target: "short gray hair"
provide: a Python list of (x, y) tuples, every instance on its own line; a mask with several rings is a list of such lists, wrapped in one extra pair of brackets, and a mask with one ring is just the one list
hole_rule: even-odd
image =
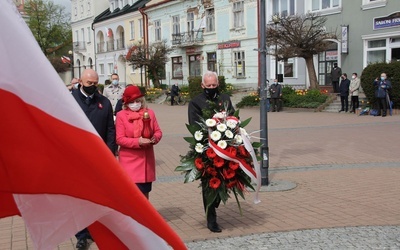
[(202, 79), (202, 83), (204, 83), (204, 79), (207, 77), (215, 77), (217, 82), (217, 84), (219, 84), (218, 77), (217, 73), (212, 71), (207, 71), (203, 74)]

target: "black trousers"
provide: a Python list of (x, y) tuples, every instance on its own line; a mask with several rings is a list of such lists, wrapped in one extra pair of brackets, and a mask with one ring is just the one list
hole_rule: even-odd
[(358, 96), (351, 96), (351, 101), (352, 105), (351, 103), (352, 107), (352, 111), (355, 112), (355, 108), (356, 110), (359, 106), (359, 100)]
[(383, 111), (383, 115), (386, 115), (387, 113), (387, 102), (386, 98), (377, 98), (378, 110), (378, 115), (382, 114), (381, 113), (381, 109)]
[(341, 111), (346, 111), (347, 113), (348, 109), (348, 96), (340, 96), (341, 100)]
[(208, 208), (208, 213), (207, 210), (207, 199), (205, 195), (205, 190), (207, 183), (202, 182), (202, 192), (204, 211), (205, 209), (207, 220), (207, 226), (211, 226), (218, 221), (217, 220), (216, 207), (217, 209), (220, 203), (220, 199), (217, 198)]
[(334, 93), (339, 93), (339, 81), (332, 81), (332, 84)]
[(278, 111), (278, 113), (281, 109), (281, 99), (279, 98), (272, 98), (270, 99), (271, 101), (271, 107), (269, 108), (272, 108), (272, 111)]

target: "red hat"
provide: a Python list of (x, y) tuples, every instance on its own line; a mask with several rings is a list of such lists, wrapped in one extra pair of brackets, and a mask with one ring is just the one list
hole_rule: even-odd
[(136, 99), (144, 96), (141, 92), (139, 88), (140, 87), (134, 86), (130, 86), (126, 88), (123, 94), (123, 102), (125, 103), (129, 103), (135, 100)]

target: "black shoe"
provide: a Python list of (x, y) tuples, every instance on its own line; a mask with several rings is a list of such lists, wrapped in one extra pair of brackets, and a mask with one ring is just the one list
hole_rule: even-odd
[(89, 245), (87, 239), (79, 239), (76, 245), (77, 250), (78, 249), (83, 249), (81, 250), (86, 249), (87, 249)]
[(208, 229), (212, 232), (213, 232), (217, 233), (222, 232), (222, 231), (217, 223), (216, 222), (214, 223), (208, 224)]
[(340, 110), (338, 111), (339, 113), (344, 111), (345, 110)]
[(386, 117), (386, 114), (382, 114), (382, 117)]

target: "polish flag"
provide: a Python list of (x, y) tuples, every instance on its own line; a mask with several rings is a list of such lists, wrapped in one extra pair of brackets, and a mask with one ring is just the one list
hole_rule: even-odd
[(62, 63), (66, 63), (71, 64), (71, 59), (70, 58), (66, 56), (62, 56), (61, 59)]
[(84, 228), (88, 227), (99, 249), (186, 249), (185, 244), (160, 215), (144, 197), (121, 168), (115, 158), (95, 130), (40, 49), (30, 31), (11, 0), (2, 0), (0, 4), (0, 29), (3, 33), (0, 37), (0, 106), (0, 129), (1, 133), (0, 140), (0, 218), (10, 216), (21, 215), (36, 249), (55, 249), (57, 245), (73, 237), (75, 233)]

